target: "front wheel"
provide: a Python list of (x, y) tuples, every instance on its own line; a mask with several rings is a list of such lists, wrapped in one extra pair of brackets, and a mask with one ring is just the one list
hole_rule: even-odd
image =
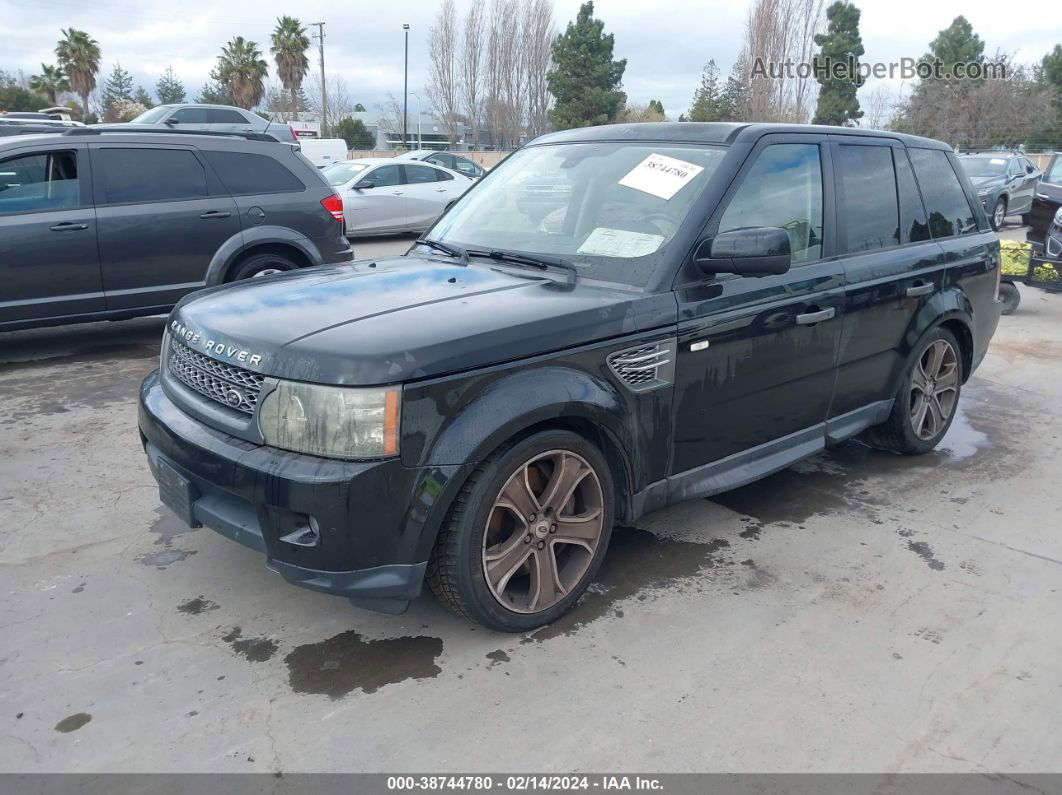
[(544, 431), (493, 453), (476, 471), (462, 489), (439, 536), (428, 567), (426, 582), (439, 599), (457, 612), (497, 631), (526, 632), (550, 623), (571, 609), (596, 575), (610, 539), (613, 519), (613, 484), (609, 466), (598, 449), (582, 437), (567, 431)]
[(1002, 228), (1007, 214), (1007, 202), (1005, 197), (1000, 197), (995, 204), (990, 222), (993, 230), (998, 231)]
[(1002, 305), (1001, 314), (1006, 315), (1012, 314), (1019, 306), (1021, 297), (1018, 288), (1013, 282), (1005, 281), (1001, 281), (999, 288), (999, 295)]
[(871, 444), (901, 454), (912, 455), (923, 454), (935, 448), (948, 430), (954, 418), (960, 394), (962, 381), (962, 360), (960, 347), (954, 335), (945, 328), (937, 328), (928, 334), (919, 344), (905, 371), (888, 421), (867, 432), (867, 439)]

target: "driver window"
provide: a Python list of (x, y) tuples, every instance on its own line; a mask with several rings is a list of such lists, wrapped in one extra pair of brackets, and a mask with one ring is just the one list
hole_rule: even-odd
[(398, 165), (384, 165), (377, 168), (362, 179), (371, 182), (377, 188), (395, 186), (400, 184), (399, 169)]
[(817, 260), (822, 256), (823, 208), (822, 175), (818, 144), (773, 144), (763, 149), (722, 215), (718, 231), (723, 232), (746, 227), (766, 226), (784, 228), (790, 236), (793, 263)]

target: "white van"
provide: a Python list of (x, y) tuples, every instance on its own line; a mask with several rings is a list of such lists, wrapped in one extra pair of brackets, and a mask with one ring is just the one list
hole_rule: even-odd
[(347, 146), (344, 139), (319, 139), (303, 138), (299, 140), (302, 154), (308, 158), (316, 168), (323, 168), (337, 161), (343, 161), (347, 159)]

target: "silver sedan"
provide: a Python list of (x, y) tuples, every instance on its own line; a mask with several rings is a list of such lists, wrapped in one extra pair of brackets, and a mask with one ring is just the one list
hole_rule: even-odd
[(430, 227), (440, 215), (474, 183), (472, 179), (460, 173), (426, 163), (401, 161), (389, 158), (363, 158), (333, 163), (321, 172), (342, 197), (346, 235), (351, 236), (383, 235), (404, 232), (420, 232)]

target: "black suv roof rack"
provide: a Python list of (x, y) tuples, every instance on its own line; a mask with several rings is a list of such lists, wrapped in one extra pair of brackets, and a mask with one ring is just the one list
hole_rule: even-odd
[(232, 131), (196, 130), (175, 130), (167, 128), (140, 127), (128, 128), (124, 125), (116, 125), (112, 126), (94, 126), (76, 127), (65, 129), (62, 134), (71, 136), (92, 135), (99, 135), (105, 133), (152, 134), (193, 135), (238, 137), (248, 140), (261, 141), (277, 143), (277, 139), (265, 133)]

